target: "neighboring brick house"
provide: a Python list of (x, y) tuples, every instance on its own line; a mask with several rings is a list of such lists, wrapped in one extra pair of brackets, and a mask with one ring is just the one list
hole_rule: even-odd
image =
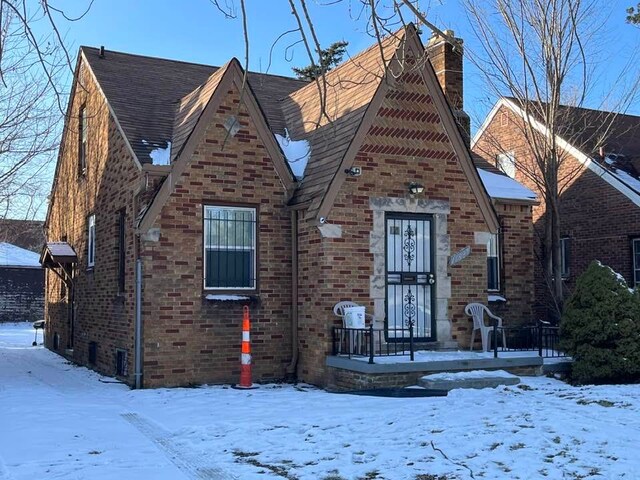
[[(563, 160), (559, 175), (563, 282), (568, 294), (574, 288), (576, 279), (593, 260), (599, 260), (624, 276), (629, 285), (636, 286), (640, 281), (640, 117), (588, 109), (562, 106), (561, 113), (562, 120), (557, 141)], [(474, 153), (495, 166), (500, 166), (518, 181), (537, 193), (542, 198), (541, 193), (522, 170), (534, 161), (529, 144), (525, 139), (522, 126), (527, 116), (516, 100), (503, 97), (494, 107), (473, 139), (472, 146)], [(537, 241), (535, 271), (535, 314), (548, 317), (553, 308), (549, 288), (544, 280), (542, 267), (544, 259), (542, 244), (544, 236), (545, 206), (541, 204), (534, 208), (533, 218)], [(544, 126), (531, 115), (530, 125), (539, 135), (548, 135)]]
[[(439, 83), (447, 90), (448, 71), (420, 61), (425, 51), (413, 25), (382, 41), (383, 61), (377, 44), (327, 73), (323, 82), (313, 83), (272, 75), (244, 72), (236, 58), (219, 68), (81, 47), (46, 225), (48, 240), (42, 259), (47, 268), (47, 346), (126, 382), (145, 387), (233, 382), (238, 379), (243, 304), (250, 305), (254, 379), (264, 381), (295, 377), (319, 385), (327, 385), (332, 326), (342, 324), (331, 312), (335, 302), (354, 299), (373, 314), (373, 325), (392, 336), (403, 331), (405, 315), (412, 315), (416, 340), (435, 348), (468, 347), (472, 324), (462, 311), (467, 302), (487, 300), (487, 244), (500, 226), (497, 210), (504, 225), (505, 288), (512, 288), (516, 315), (527, 315), (529, 288), (532, 262), (531, 193), (504, 176), (486, 185), (506, 195), (489, 198), (455, 119), (465, 115), (453, 112)], [(432, 42), (428, 48), (434, 59), (444, 42)]]

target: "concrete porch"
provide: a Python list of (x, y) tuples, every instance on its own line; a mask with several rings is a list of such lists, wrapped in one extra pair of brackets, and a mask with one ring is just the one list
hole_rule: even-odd
[(566, 357), (542, 358), (535, 351), (500, 352), (499, 358), (494, 358), (492, 352), (455, 351), (417, 351), (414, 355), (414, 361), (410, 361), (409, 355), (385, 356), (374, 357), (374, 364), (369, 363), (369, 357), (327, 356), (326, 363), (328, 374), (328, 389), (337, 391), (414, 386), (423, 375), (443, 372), (459, 372), (475, 370), (503, 370), (520, 376), (533, 376), (565, 371), (570, 367), (571, 359)]

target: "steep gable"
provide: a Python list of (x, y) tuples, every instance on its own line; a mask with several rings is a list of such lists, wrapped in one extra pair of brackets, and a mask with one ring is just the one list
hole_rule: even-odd
[[(615, 162), (597, 161), (598, 155), (593, 153), (598, 147), (595, 143), (590, 142), (595, 127), (592, 125), (605, 120), (611, 122), (609, 138), (605, 143), (622, 152), (631, 152), (630, 158), (634, 161), (637, 155), (638, 142), (636, 134), (640, 128), (640, 118), (629, 115), (615, 114), (609, 112), (562, 106), (563, 113), (562, 117), (568, 121), (559, 129), (569, 138), (575, 138), (580, 145), (570, 144), (562, 135), (556, 135), (556, 144), (584, 167), (594, 173), (605, 182), (632, 201), (636, 206), (640, 206), (640, 180), (627, 172), (615, 169)], [(481, 126), (472, 139), (472, 148), (476, 147), (490, 128), (497, 121), (498, 113), (506, 109), (525, 121), (528, 116), (513, 98), (502, 97), (494, 106)], [(534, 129), (542, 135), (550, 136), (546, 126), (531, 113), (528, 119)], [(494, 128), (509, 128), (495, 125)], [(609, 115), (617, 115), (612, 120)], [(580, 127), (589, 124), (588, 128)]]
[[(172, 138), (177, 108), (181, 100), (205, 83), (221, 67), (150, 57), (107, 50), (101, 58), (99, 49), (83, 46), (81, 50), (111, 106), (133, 150), (141, 163), (151, 163), (150, 153), (159, 146), (164, 147)], [(279, 101), (289, 93), (306, 85), (305, 81), (281, 76), (249, 72), (248, 81), (260, 103), (269, 126), (276, 132), (282, 132), (284, 128), (284, 120)]]
[(192, 133), (195, 127), (227, 69), (228, 64), (215, 72), (201, 85), (191, 92), (186, 95), (179, 101), (174, 121), (171, 150), (171, 161), (175, 161), (181, 152), (187, 140)]
[[(304, 139), (309, 142), (311, 150), (310, 160), (306, 168), (304, 178), (291, 201), (292, 205), (307, 205), (307, 217), (314, 217), (349, 147), (355, 140), (355, 136), (385, 75), (385, 68), (395, 53), (404, 36), (404, 29), (382, 41), (381, 45), (376, 44), (327, 73), (324, 78), (310, 84), (291, 94), (284, 100), (283, 109), (291, 137), (295, 139)], [(384, 62), (380, 50), (384, 53)]]
[[(295, 183), (294, 177), (273, 134), (249, 84), (243, 85), (243, 69), (234, 57), (219, 73), (214, 73), (203, 86), (185, 97), (177, 114), (176, 133), (180, 146), (171, 164), (171, 170), (140, 222), (139, 229), (144, 232), (152, 225), (190, 162), (199, 142), (216, 114), (218, 107), (232, 86), (242, 93), (242, 100), (258, 132), (261, 141), (268, 153), (277, 172), (284, 191), (289, 195), (293, 190)], [(229, 118), (234, 113), (229, 111)], [(223, 143), (218, 147), (223, 150)]]
[[(380, 60), (380, 50), (373, 47), (356, 58), (354, 74), (366, 71), (364, 89), (370, 100), (361, 104), (362, 100), (342, 100), (347, 107), (335, 109), (343, 115), (337, 119), (350, 128), (338, 130), (335, 140), (324, 130), (330, 123), (321, 121), (317, 135), (325, 135), (327, 146), (323, 156), (315, 155), (321, 148), (312, 149), (312, 158), (307, 171), (313, 176), (305, 178), (294, 198), (294, 203), (308, 202), (307, 219), (316, 219), (327, 216), (347, 175), (346, 171), (351, 167), (364, 139), (374, 122), (386, 117), (385, 133), (392, 132), (398, 145), (385, 153), (398, 155), (439, 159), (445, 161), (456, 158), (475, 197), (479, 208), (490, 230), (495, 231), (498, 227), (497, 217), (449, 106), (430, 64), (424, 61), (424, 49), (413, 26), (409, 25), (402, 34), (391, 37), (383, 45), (385, 63)], [(343, 97), (349, 98), (350, 90), (335, 88), (327, 101), (327, 106), (340, 105)], [(393, 89), (400, 81), (397, 77), (401, 71), (401, 81), (407, 84), (421, 85), (414, 92), (404, 92)], [(384, 99), (390, 97), (403, 104), (397, 109), (382, 107)], [(306, 108), (311, 113), (303, 118), (308, 126), (320, 109), (310, 106)], [(350, 80), (340, 75), (338, 85), (357, 85), (358, 76)], [(415, 111), (415, 104), (429, 105), (428, 111)], [(403, 107), (412, 112), (408, 115), (402, 112)], [(300, 92), (296, 92), (291, 96), (300, 99)], [(402, 128), (396, 128), (400, 118), (403, 124)]]

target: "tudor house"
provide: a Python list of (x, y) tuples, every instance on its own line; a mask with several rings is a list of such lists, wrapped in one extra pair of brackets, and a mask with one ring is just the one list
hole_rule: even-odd
[[(366, 307), (374, 327), (385, 331), (388, 342), (412, 320), (414, 339), (429, 348), (469, 348), (472, 323), (462, 310), (467, 303), (500, 299), (506, 322), (530, 321), (533, 244), (531, 215), (536, 196), (488, 164), (475, 165), (469, 149), (462, 103), (461, 51), (433, 38), (425, 49), (413, 25), (383, 40), (382, 49), (376, 44), (326, 74), (322, 96), (316, 84), (279, 76), (244, 72), (236, 59), (215, 67), (81, 47), (46, 223), (47, 241), (41, 260), (48, 269), (46, 288), (47, 346), (72, 360), (140, 387), (236, 382), (238, 378), (243, 305), (250, 306), (254, 380), (263, 381), (293, 378), (323, 386), (330, 385), (335, 372), (327, 364), (333, 326), (343, 324), (332, 312), (334, 303), (349, 299)], [(426, 53), (432, 63), (419, 61)]]
[[(598, 260), (622, 274), (629, 286), (638, 286), (640, 280), (640, 117), (590, 109), (562, 106), (560, 110), (559, 134), (556, 138), (563, 160), (559, 175), (561, 230), (561, 264), (563, 281), (567, 294), (574, 288), (576, 279), (593, 260)], [(520, 102), (511, 98), (502, 98), (496, 103), (472, 141), (473, 152), (484, 161), (537, 192), (536, 187), (524, 173), (533, 163), (533, 156), (524, 134), (524, 122), (529, 122), (532, 131), (548, 136), (546, 126), (532, 113), (527, 114)], [(542, 268), (544, 257), (542, 245), (545, 215), (544, 203), (534, 207), (533, 218), (535, 226), (537, 259), (535, 266), (535, 297), (534, 311), (537, 316), (551, 316), (552, 305), (548, 287), (545, 283)]]

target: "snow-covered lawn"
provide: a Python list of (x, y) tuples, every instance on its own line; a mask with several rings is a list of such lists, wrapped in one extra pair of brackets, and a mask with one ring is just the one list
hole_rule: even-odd
[(34, 331), (27, 325), (0, 325), (0, 479), (231, 479), (331, 479), (549, 479), (596, 478), (601, 479), (640, 478), (640, 386), (594, 387), (575, 388), (547, 378), (526, 378), (520, 386), (483, 390), (454, 390), (445, 398), (386, 398), (331, 394), (308, 386), (272, 385), (249, 391), (218, 387), (132, 391), (86, 369), (76, 367), (41, 347), (30, 347)]

